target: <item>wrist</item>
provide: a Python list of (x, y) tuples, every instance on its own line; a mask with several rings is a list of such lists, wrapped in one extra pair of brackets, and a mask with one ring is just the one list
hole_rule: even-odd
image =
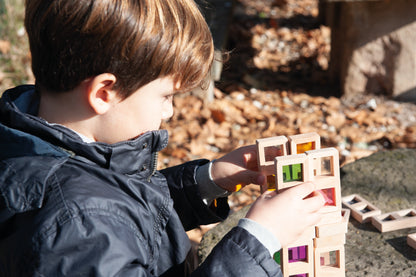
[(211, 179), (217, 186), (226, 191), (230, 194), (235, 191), (233, 187), (233, 189), (229, 189), (226, 185), (224, 187), (225, 182), (224, 181), (228, 179), (221, 175), (221, 170), (223, 169), (220, 167), (225, 165), (223, 163), (221, 166), (221, 161), (215, 159), (211, 161), (210, 176)]
[(196, 173), (196, 181), (198, 185), (201, 196), (205, 204), (209, 205), (214, 199), (227, 196), (231, 193), (217, 185), (214, 181), (211, 174), (213, 161), (212, 161), (204, 165), (198, 167)]
[(279, 240), (270, 230), (259, 223), (255, 221), (248, 218), (243, 218), (238, 222), (238, 226), (246, 230), (260, 241), (265, 247), (269, 252), (272, 257), (273, 257), (274, 253), (275, 253), (281, 249), (281, 244)]

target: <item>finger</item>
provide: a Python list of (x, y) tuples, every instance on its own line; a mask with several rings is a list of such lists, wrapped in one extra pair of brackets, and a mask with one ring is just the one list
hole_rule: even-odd
[(265, 183), (261, 185), (260, 186), (261, 193), (268, 191), (268, 187), (267, 183)]
[(290, 194), (291, 193), (297, 197), (303, 199), (307, 197), (312, 193), (314, 192), (316, 187), (314, 183), (308, 182), (306, 182), (288, 189), (290, 190)]
[(324, 197), (320, 194), (319, 193), (315, 196), (314, 196), (307, 198), (303, 200), (303, 204), (305, 205), (307, 211), (311, 213), (314, 213), (320, 210), (325, 205), (325, 201)]
[(308, 225), (311, 226), (318, 225), (321, 220), (322, 220), (322, 214), (318, 213), (313, 213), (304, 218), (306, 219), (304, 220), (306, 220)]
[(245, 153), (243, 154), (244, 164), (247, 169), (253, 170), (257, 171), (258, 169), (257, 158), (257, 154), (256, 147), (253, 145), (251, 145), (244, 148)]
[(272, 198), (277, 195), (276, 191), (267, 190), (259, 197), (263, 198), (267, 198), (266, 199)]
[(252, 184), (256, 184), (261, 186), (265, 184), (266, 183), (266, 179), (264, 175), (260, 172), (249, 170), (244, 170), (239, 173), (240, 183), (244, 184), (245, 185)]

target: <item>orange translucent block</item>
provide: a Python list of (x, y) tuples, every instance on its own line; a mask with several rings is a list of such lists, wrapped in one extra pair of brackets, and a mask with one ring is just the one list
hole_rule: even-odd
[(291, 155), (292, 154), (301, 154), (307, 151), (315, 150), (320, 149), (320, 136), (315, 132), (310, 132), (312, 133), (308, 133), (293, 135), (288, 137), (289, 146)]
[(313, 141), (310, 142), (297, 144), (296, 146), (297, 150), (297, 154), (301, 154), (307, 151), (313, 150), (317, 149), (315, 147), (315, 142)]

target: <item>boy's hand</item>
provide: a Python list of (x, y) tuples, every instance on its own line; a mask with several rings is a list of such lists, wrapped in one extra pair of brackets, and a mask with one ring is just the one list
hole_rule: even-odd
[(212, 165), (211, 174), (214, 182), (219, 186), (228, 191), (235, 191), (237, 185), (245, 186), (249, 184), (257, 184), (261, 186), (267, 186), (266, 181), (266, 177), (260, 172), (258, 172), (257, 159), (257, 147), (253, 145), (242, 147), (237, 149), (214, 161)]
[(280, 192), (272, 191), (267, 191), (259, 197), (247, 213), (246, 217), (257, 222), (265, 227), (275, 235), (283, 246), (287, 246), (295, 241), (300, 237), (307, 228), (317, 224), (321, 220), (321, 215), (317, 212), (325, 205), (325, 201), (323, 197), (320, 193), (315, 191), (315, 184), (307, 182)]

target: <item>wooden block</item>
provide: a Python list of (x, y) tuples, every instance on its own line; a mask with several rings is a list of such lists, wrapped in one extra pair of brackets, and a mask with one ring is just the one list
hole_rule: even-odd
[(337, 149), (333, 148), (325, 148), (323, 149), (309, 151), (305, 152), (308, 158), (309, 166), (309, 175), (312, 181), (317, 185), (317, 189), (324, 195), (327, 202), (323, 211), (330, 212), (341, 210), (342, 206), (339, 165), (339, 153)]
[(309, 173), (308, 163), (306, 154), (300, 154), (296, 155), (282, 156), (275, 158), (275, 174), (276, 186), (277, 190), (279, 190), (290, 187), (298, 185), (302, 183), (310, 180)]
[(406, 209), (398, 211), (389, 213), (382, 214), (372, 217), (372, 224), (381, 232), (386, 232), (403, 229), (416, 227), (416, 210), (412, 209)]
[(332, 236), (338, 234), (344, 234), (348, 232), (348, 224), (349, 220), (350, 210), (346, 209), (341, 210), (341, 215), (342, 217), (341, 222), (321, 225), (317, 225), (315, 228), (316, 233), (316, 237), (320, 238), (321, 237), (325, 237)]
[(277, 156), (286, 156), (288, 153), (287, 149), (287, 145), (288, 139), (284, 136), (277, 136), (273, 137), (258, 139), (256, 140), (258, 160), (258, 166), (261, 171), (267, 175), (274, 174), (274, 158)]
[(313, 182), (317, 185), (317, 189), (324, 197), (326, 202), (324, 207), (321, 210), (322, 213), (329, 213), (337, 211), (341, 211), (342, 207), (341, 194), (341, 190), (339, 185), (339, 181), (334, 180), (334, 181), (335, 182), (331, 183)]
[(292, 243), (288, 246), (289, 248), (294, 247), (301, 245), (308, 244), (311, 242), (313, 242), (313, 240), (315, 237), (315, 227), (313, 226), (308, 228), (307, 228), (304, 232), (296, 241)]
[(412, 233), (414, 234), (409, 234), (407, 237), (407, 244), (413, 248), (416, 249), (416, 233)]
[(345, 277), (345, 250), (344, 245), (339, 245), (337, 246), (332, 246), (317, 248), (316, 247), (314, 251), (315, 263), (315, 277)]
[(308, 157), (313, 160), (310, 167), (310, 176), (317, 180), (326, 178), (331, 177), (339, 179), (340, 174), (339, 165), (339, 153), (337, 149), (332, 147), (328, 147), (330, 148), (326, 148), (308, 151), (305, 152)]
[(341, 213), (344, 219), (347, 223), (349, 222), (350, 214), (351, 214), (351, 210), (349, 209), (342, 208)]
[[(267, 190), (276, 190), (276, 182), (275, 184), (276, 180), (274, 171), (274, 165), (273, 168), (273, 174), (269, 175), (266, 175)], [(261, 193), (265, 192), (262, 187), (261, 189)]]
[(311, 150), (320, 149), (320, 137), (317, 133), (313, 132), (312, 133), (308, 133), (289, 136), (288, 138), (290, 146), (290, 154), (301, 154), (307, 151)]
[(351, 210), (351, 216), (359, 222), (361, 223), (365, 223), (371, 221), (372, 216), (373, 217), (381, 214), (381, 210), (376, 207), (357, 194), (351, 194), (353, 195), (346, 196), (342, 198), (342, 201), (343, 205)]
[(313, 243), (312, 238), (309, 242), (297, 246), (287, 247), (283, 247), (281, 253), (281, 266), (282, 272), (284, 277), (294, 276), (300, 274), (309, 274), (306, 276), (313, 276), (314, 270), (314, 250)]
[(324, 211), (321, 215), (322, 218), (321, 219), (317, 225), (318, 226), (329, 224), (335, 224), (340, 223), (344, 220), (343, 219), (340, 209), (339, 211), (331, 212), (328, 213)]
[(314, 247), (316, 248), (320, 248), (333, 246), (342, 245), (346, 243), (346, 234), (344, 233), (334, 235), (325, 237), (320, 237), (314, 238)]

